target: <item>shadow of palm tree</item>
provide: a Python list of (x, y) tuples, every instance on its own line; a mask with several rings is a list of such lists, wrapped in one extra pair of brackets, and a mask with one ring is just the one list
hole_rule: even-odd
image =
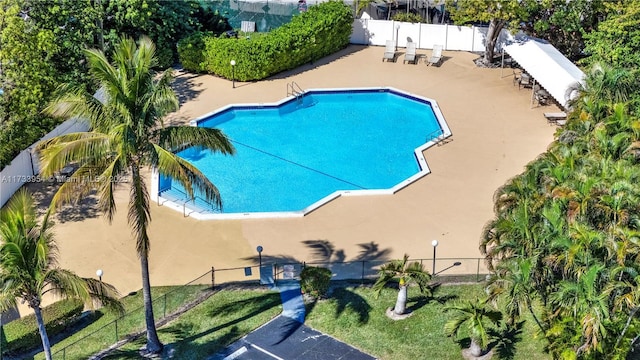
[(391, 252), (390, 248), (383, 249), (379, 249), (379, 245), (373, 241), (369, 243), (362, 243), (357, 245), (360, 249), (359, 254), (355, 257), (354, 261), (387, 261)]
[(500, 359), (514, 359), (516, 352), (516, 344), (522, 340), (524, 321), (520, 321), (510, 326), (507, 325), (497, 329), (489, 329), (488, 332), (491, 338), (495, 339), (489, 344), (489, 348), (493, 349)]
[[(179, 324), (168, 326), (162, 330), (168, 333), (175, 334), (183, 339), (180, 341), (191, 342), (202, 337), (220, 330), (225, 329), (231, 326), (235, 326), (239, 323), (281, 304), (280, 297), (277, 293), (263, 294), (265, 295), (254, 296), (234, 303), (230, 305), (220, 306), (216, 306), (208, 310), (203, 316), (217, 317), (220, 314), (233, 314), (238, 316), (226, 322), (196, 334), (189, 332), (189, 327)], [(194, 334), (190, 336), (184, 336), (189, 333)]]
[[(326, 240), (305, 240), (301, 242), (310, 249), (312, 257), (311, 260), (313, 262), (330, 262), (333, 255), (335, 251), (335, 247), (330, 241)], [(341, 254), (344, 254), (343, 250)]]
[(332, 297), (336, 302), (336, 310), (334, 315), (336, 319), (344, 313), (348, 309), (357, 314), (359, 324), (366, 324), (369, 320), (369, 315), (372, 309), (372, 308), (363, 297), (347, 288), (337, 288), (332, 292)]
[(181, 70), (176, 71), (176, 76), (172, 84), (172, 87), (177, 95), (180, 106), (187, 102), (196, 98), (203, 90), (195, 90), (194, 88), (202, 85), (202, 82), (195, 82), (194, 80), (198, 78), (200, 74), (191, 73)]
[[(76, 221), (81, 221), (86, 219), (95, 218), (101, 215), (97, 205), (97, 198), (94, 191), (93, 193), (72, 204), (65, 205), (57, 210), (53, 219), (62, 223)], [(62, 183), (54, 181), (44, 181), (40, 182), (31, 182), (24, 185), (32, 195), (38, 207), (38, 214), (42, 215), (46, 212), (54, 196)]]
[[(261, 255), (262, 266), (266, 265), (279, 264), (279, 265), (286, 264), (299, 264), (303, 262), (291, 256), (285, 255)], [(260, 262), (260, 257), (258, 255), (242, 258), (242, 260), (251, 261), (254, 265), (258, 265)]]

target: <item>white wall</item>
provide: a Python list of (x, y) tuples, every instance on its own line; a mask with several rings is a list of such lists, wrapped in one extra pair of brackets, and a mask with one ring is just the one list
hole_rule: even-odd
[[(414, 24), (389, 20), (357, 19), (353, 21), (353, 31), (349, 42), (353, 44), (384, 46), (387, 40), (397, 40), (397, 47), (405, 47), (408, 40), (415, 42), (419, 49), (432, 49), (434, 44), (440, 44), (444, 46), (444, 50), (483, 52), (485, 47), (487, 27), (462, 26), (443, 24), (426, 24), (422, 23)], [(502, 44), (512, 38), (508, 31), (503, 30), (497, 42), (497, 48), (500, 49)]]
[[(26, 149), (19, 153), (17, 157), (12, 160), (12, 162), (0, 171), (0, 207), (4, 205), (17, 190), (24, 184), (31, 181), (42, 181), (37, 175), (39, 174), (39, 161), (35, 149), (36, 142)], [(75, 118), (66, 121), (59, 125), (53, 130), (47, 134), (38, 141), (49, 139), (64, 134), (88, 131), (89, 127), (88, 123), (81, 121)]]

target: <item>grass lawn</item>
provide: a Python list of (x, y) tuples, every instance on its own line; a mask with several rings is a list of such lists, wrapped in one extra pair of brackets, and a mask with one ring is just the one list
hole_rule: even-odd
[[(244, 290), (220, 291), (179, 318), (158, 330), (159, 337), (165, 346), (163, 358), (184, 359), (205, 359), (221, 350), (225, 347), (278, 315), (282, 310), (280, 296), (277, 292), (257, 290), (252, 291)], [(142, 338), (124, 346), (104, 359), (140, 359), (138, 352), (146, 343), (146, 339)]]
[[(375, 298), (373, 291), (367, 287), (357, 287), (337, 288), (330, 299), (319, 301), (308, 311), (305, 324), (345, 342), (381, 359), (435, 359), (440, 360), (461, 359), (461, 346), (451, 338), (446, 337), (443, 329), (444, 325), (452, 315), (444, 312), (444, 303), (476, 298), (484, 296), (482, 285), (458, 285), (454, 286), (440, 286), (433, 299), (421, 297), (418, 289), (414, 287), (409, 289), (408, 308), (415, 313), (406, 320), (394, 321), (385, 316), (385, 310), (395, 304), (397, 289), (384, 289), (379, 298)], [(493, 359), (504, 358), (535, 360), (552, 358), (542, 352), (544, 340), (535, 337), (535, 323), (529, 319), (524, 325), (521, 341), (517, 343), (513, 357), (495, 355)], [(468, 345), (468, 338), (461, 336), (463, 345)]]
[[(95, 319), (80, 329), (72, 335), (53, 345), (52, 352), (54, 359), (85, 359), (92, 354), (109, 347), (117, 341), (123, 339), (127, 334), (144, 329), (144, 312), (142, 306), (142, 292), (140, 291), (122, 298), (127, 314), (123, 317), (118, 319), (117, 326), (114, 322), (118, 316), (101, 310), (96, 311)], [(157, 319), (174, 311), (181, 306), (197, 297), (209, 287), (205, 285), (191, 285), (193, 286), (170, 287), (152, 287), (152, 296), (154, 300), (154, 314)], [(33, 359), (44, 359), (44, 353), (39, 353)], [(89, 335), (89, 338), (84, 338)]]
[[(385, 316), (385, 309), (394, 305), (397, 293), (395, 289), (385, 289), (378, 299), (369, 287), (336, 287), (331, 298), (317, 302), (308, 309), (306, 324), (381, 359), (431, 359), (435, 360), (460, 359), (461, 344), (467, 347), (468, 339), (463, 333), (459, 342), (445, 336), (443, 326), (452, 315), (444, 312), (444, 304), (483, 296), (482, 285), (440, 286), (433, 298), (422, 297), (416, 288), (409, 288), (408, 308), (414, 314), (406, 320), (394, 321)], [(261, 290), (225, 290), (215, 294), (180, 317), (157, 330), (161, 340), (165, 345), (163, 358), (186, 359), (205, 359), (270, 320), (282, 311), (280, 296), (277, 292)], [(54, 354), (54, 359), (85, 359), (90, 355), (115, 343), (115, 330), (112, 325), (103, 326), (114, 319), (111, 315), (104, 315), (80, 332), (95, 331), (98, 326), (104, 328), (89, 340), (68, 348), (63, 358), (62, 353)], [(494, 358), (525, 359), (529, 360), (550, 359), (542, 350), (544, 341), (536, 337), (535, 323), (527, 319), (512, 356), (494, 356)], [(146, 343), (144, 337), (125, 345), (109, 355), (106, 359), (140, 359), (139, 350)], [(142, 310), (128, 320), (119, 320), (120, 339), (131, 328), (139, 329), (144, 326)], [(125, 298), (128, 308), (141, 305), (140, 294)], [(191, 294), (186, 292), (182, 300), (202, 291), (199, 287), (190, 287)], [(54, 347), (54, 352), (74, 340), (67, 339)], [(167, 297), (167, 307), (178, 307)], [(159, 297), (166, 288), (154, 288)], [(156, 303), (156, 316), (160, 309)], [(165, 305), (160, 301), (160, 308)]]

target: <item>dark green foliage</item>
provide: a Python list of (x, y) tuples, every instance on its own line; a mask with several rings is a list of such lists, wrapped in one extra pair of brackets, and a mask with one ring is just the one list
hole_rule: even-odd
[[(42, 346), (35, 316), (32, 314), (3, 325), (4, 336), (2, 338), (2, 354), (19, 354)], [(84, 304), (81, 300), (73, 299), (68, 299), (57, 302), (47, 307), (43, 308), (43, 317), (46, 325), (47, 334), (51, 337), (63, 331), (74, 324), (78, 319), (84, 308)]]
[(176, 44), (178, 40), (196, 31), (211, 31), (218, 34), (230, 28), (226, 19), (205, 7), (195, 0), (172, 1), (148, 0), (0, 0), (0, 86), (4, 92), (0, 99), (0, 169), (4, 168), (19, 153), (61, 122), (44, 115), (41, 110), (61, 84), (81, 85), (91, 92), (95, 90), (95, 85), (89, 81), (87, 64), (82, 50), (104, 46), (107, 54), (122, 33), (137, 38), (144, 33), (155, 40), (159, 67), (169, 67), (177, 60)]
[(420, 15), (412, 13), (398, 12), (393, 16), (392, 20), (400, 22), (421, 23), (425, 22), (424, 21), (422, 17)]
[(300, 284), (303, 292), (315, 298), (321, 298), (325, 296), (329, 288), (331, 278), (332, 274), (330, 270), (326, 268), (307, 266), (302, 271), (300, 276), (301, 278)]
[(585, 36), (586, 38), (586, 44), (585, 51), (590, 57), (586, 62), (590, 64), (597, 62), (604, 62), (614, 66), (629, 68), (638, 68), (640, 65), (640, 28), (638, 25), (640, 22), (640, 2), (634, 1), (623, 1), (619, 2), (607, 2), (607, 19), (598, 24), (598, 30)]
[(542, 2), (538, 1), (525, 3), (529, 15), (527, 21), (520, 22), (520, 27), (526, 34), (547, 40), (566, 56), (574, 61), (584, 57), (584, 36), (597, 28), (598, 20), (604, 13), (603, 0), (574, 0), (570, 1), (562, 0), (549, 0)]
[[(342, 2), (330, 1), (312, 7), (306, 12), (294, 17), (290, 23), (278, 28), (263, 36), (251, 39), (241, 38), (225, 38), (199, 34), (188, 40), (181, 42), (179, 51), (181, 63), (185, 69), (199, 72), (204, 71), (230, 79), (233, 75), (236, 80), (246, 81), (263, 79), (274, 74), (317, 60), (348, 46), (353, 21), (351, 9)], [(231, 60), (236, 60), (235, 75), (230, 64)], [(201, 57), (197, 50), (199, 46), (204, 46)]]
[(185, 38), (184, 38), (178, 42), (177, 50), (182, 66), (191, 71), (200, 73), (205, 71), (204, 66), (204, 41), (206, 38), (214, 36), (213, 33), (197, 32)]
[(640, 227), (640, 172), (638, 166), (640, 158), (639, 77), (636, 69), (630, 70), (599, 65), (590, 70), (580, 96), (573, 104), (566, 126), (558, 130), (556, 139), (541, 156), (527, 166), (524, 173), (513, 178), (497, 191), (495, 197), (496, 218), (486, 225), (480, 248), (493, 272), (489, 282), (488, 295), (506, 300), (508, 320), (515, 321), (524, 313), (530, 313), (547, 342), (547, 349), (554, 358), (571, 359), (624, 359), (628, 354), (640, 324), (637, 313), (640, 308), (640, 268), (638, 264)]
[(159, 68), (166, 68), (174, 64), (177, 57), (176, 45), (179, 40), (196, 31), (204, 30), (220, 33), (230, 28), (225, 18), (202, 7), (198, 1), (194, 0), (172, 1), (150, 0), (112, 0), (104, 2), (107, 3), (105, 11), (106, 15), (105, 28), (109, 30), (105, 37), (105, 41), (112, 45), (122, 34), (134, 38), (138, 38), (143, 35), (149, 36), (156, 45), (156, 52)]

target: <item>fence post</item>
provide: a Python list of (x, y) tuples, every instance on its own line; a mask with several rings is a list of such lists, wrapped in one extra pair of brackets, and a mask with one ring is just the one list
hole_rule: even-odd
[(211, 285), (212, 291), (215, 287), (215, 269), (212, 265), (211, 272)]

